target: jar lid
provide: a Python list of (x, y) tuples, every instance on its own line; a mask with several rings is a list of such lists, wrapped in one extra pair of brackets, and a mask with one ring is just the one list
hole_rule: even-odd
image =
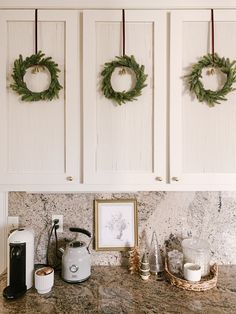
[(200, 251), (210, 250), (210, 246), (208, 242), (207, 241), (196, 237), (191, 237), (193, 238), (184, 239), (182, 242), (182, 249), (187, 248), (195, 250)]

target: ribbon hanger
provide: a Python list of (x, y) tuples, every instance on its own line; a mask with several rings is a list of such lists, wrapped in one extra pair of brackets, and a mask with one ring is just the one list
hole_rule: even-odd
[(214, 62), (215, 53), (214, 40), (214, 11), (215, 10), (211, 9), (211, 32), (212, 48), (212, 56)]
[(123, 50), (123, 57), (125, 54), (125, 11), (126, 10), (122, 9), (122, 31), (123, 35), (122, 38), (123, 48), (122, 46)]
[(35, 54), (39, 53), (38, 52), (38, 9), (35, 9)]

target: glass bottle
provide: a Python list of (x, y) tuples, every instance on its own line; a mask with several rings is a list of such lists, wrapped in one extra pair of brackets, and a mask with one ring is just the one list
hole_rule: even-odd
[(163, 271), (164, 269), (161, 254), (160, 249), (158, 244), (156, 232), (154, 231), (152, 235), (151, 245), (149, 254), (149, 258), (150, 272), (157, 275), (158, 273)]

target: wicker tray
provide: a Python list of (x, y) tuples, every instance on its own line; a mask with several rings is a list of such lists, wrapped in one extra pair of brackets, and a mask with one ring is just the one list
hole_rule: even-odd
[(196, 283), (192, 283), (188, 281), (178, 277), (171, 273), (170, 272), (168, 268), (168, 263), (166, 259), (165, 261), (165, 275), (167, 279), (170, 283), (172, 285), (174, 285), (182, 289), (194, 291), (205, 291), (213, 288), (216, 287), (217, 283), (218, 275), (218, 267), (215, 263), (212, 267), (211, 265), (210, 273), (209, 275), (201, 279), (202, 280)]

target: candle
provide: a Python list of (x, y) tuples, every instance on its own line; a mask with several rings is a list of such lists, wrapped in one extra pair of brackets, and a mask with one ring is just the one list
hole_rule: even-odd
[(192, 263), (185, 263), (184, 266), (184, 278), (189, 281), (193, 282), (197, 282), (200, 281), (201, 277), (201, 267), (199, 265)]

